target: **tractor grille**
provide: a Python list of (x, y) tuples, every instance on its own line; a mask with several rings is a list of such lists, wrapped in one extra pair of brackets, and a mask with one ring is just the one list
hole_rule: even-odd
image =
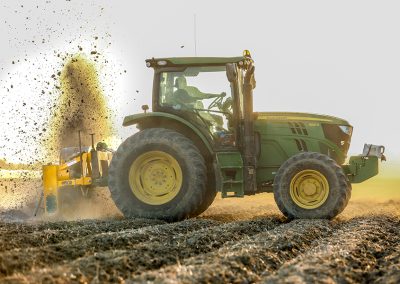
[(290, 128), (292, 133), (295, 134), (304, 135), (308, 135), (307, 129), (306, 128), (304, 124), (305, 123), (299, 122), (288, 122)]
[(299, 151), (303, 151), (307, 152), (308, 150), (307, 146), (304, 140), (300, 139), (294, 139), (297, 147)]

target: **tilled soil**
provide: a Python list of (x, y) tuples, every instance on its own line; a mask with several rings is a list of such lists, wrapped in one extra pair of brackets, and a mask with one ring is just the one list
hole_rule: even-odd
[(279, 214), (274, 205), (249, 199), (243, 206), (219, 200), (200, 217), (176, 223), (167, 223), (155, 220), (114, 218), (105, 220), (86, 220), (66, 222), (0, 222), (0, 282), (9, 283), (102, 283), (106, 282), (147, 283), (370, 283), (400, 283), (400, 214), (396, 208), (400, 208), (400, 202), (394, 201), (378, 204), (350, 202), (348, 209), (335, 220), (298, 220), (288, 221)]
[[(356, 283), (373, 281), (381, 268), (379, 264), (386, 266), (388, 262), (381, 262), (386, 255), (396, 252), (392, 245), (400, 242), (400, 219), (383, 216), (374, 216), (369, 217), (355, 218), (347, 222), (343, 223), (331, 234), (329, 238), (324, 238), (315, 243), (315, 247), (303, 254), (282, 265), (273, 275), (264, 277), (262, 283), (288, 283), (296, 281), (332, 283)], [(388, 269), (389, 272), (394, 270)]]

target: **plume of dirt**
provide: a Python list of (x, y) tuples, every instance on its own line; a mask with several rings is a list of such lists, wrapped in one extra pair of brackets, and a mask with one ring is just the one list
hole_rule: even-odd
[(81, 130), (82, 145), (91, 145), (91, 139), (89, 134), (95, 133), (95, 141), (105, 140), (111, 136), (113, 132), (111, 120), (111, 112), (108, 108), (98, 77), (94, 63), (82, 55), (75, 55), (68, 59), (63, 68), (59, 73), (61, 94), (53, 114), (54, 115), (50, 123), (50, 127), (48, 143), (47, 147), (56, 151), (64, 147), (78, 146), (78, 131)]
[[(91, 146), (91, 140), (90, 134), (95, 133), (95, 142), (103, 141), (107, 143), (115, 132), (113, 128), (112, 117), (112, 111), (107, 107), (107, 102), (100, 84), (99, 77), (95, 63), (82, 54), (69, 56), (65, 60), (62, 70), (52, 76), (54, 78), (59, 77), (59, 86), (55, 87), (60, 90), (60, 95), (52, 110), (52, 116), (49, 122), (48, 136), (45, 140), (45, 150), (49, 159), (56, 161), (59, 154), (60, 149), (67, 147), (73, 147), (79, 145), (78, 131), (81, 131), (81, 140), (82, 146)], [(85, 218), (94, 218), (114, 216), (118, 214), (117, 210), (111, 206), (107, 195), (108, 191), (105, 189), (98, 192), (99, 198), (94, 199), (89, 202), (82, 196), (77, 197), (71, 209), (72, 213), (65, 212), (61, 218), (67, 220)], [(103, 208), (102, 212), (99, 208)]]

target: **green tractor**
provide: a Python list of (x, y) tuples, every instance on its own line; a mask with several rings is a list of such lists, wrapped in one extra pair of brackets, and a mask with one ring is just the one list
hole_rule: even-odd
[(176, 221), (199, 215), (210, 206), (219, 191), (223, 198), (240, 197), (265, 192), (273, 193), (277, 204), (282, 213), (289, 218), (333, 218), (345, 209), (351, 195), (351, 183), (360, 183), (378, 174), (379, 159), (384, 159), (384, 146), (366, 145), (362, 155), (352, 157), (345, 163), (352, 133), (352, 126), (345, 120), (330, 116), (303, 113), (253, 112), (253, 91), (255, 87), (254, 64), (249, 52), (245, 51), (242, 57), (196, 57), (147, 59), (146, 66), (154, 69), (152, 112), (148, 112), (148, 105), (143, 106), (144, 113), (124, 117), (123, 126), (136, 125), (139, 131), (124, 141), (114, 154), (110, 166), (108, 182), (113, 200), (125, 216), (162, 219), (170, 221)]

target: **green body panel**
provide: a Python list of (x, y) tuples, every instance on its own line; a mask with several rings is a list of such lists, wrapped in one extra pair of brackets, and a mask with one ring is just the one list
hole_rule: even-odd
[(366, 157), (362, 156), (351, 156), (349, 160), (349, 164), (342, 166), (349, 179), (351, 183), (360, 183), (378, 174), (379, 168), (379, 158), (375, 156), (370, 156)]
[(191, 123), (188, 121), (180, 117), (173, 114), (161, 112), (147, 112), (149, 113), (133, 114), (135, 115), (126, 116), (123, 121), (123, 126), (127, 126), (132, 125), (143, 122), (144, 120), (153, 118), (157, 118), (173, 120), (183, 124), (184, 125), (188, 127), (194, 132), (195, 132), (210, 152), (211, 154), (213, 151), (209, 141), (201, 131)]
[(220, 189), (223, 198), (230, 197), (244, 197), (243, 167), (243, 162), (241, 153), (238, 151), (233, 151), (231, 152), (220, 152), (216, 153), (217, 168), (218, 168), (221, 174), (221, 180), (222, 188)]
[(302, 151), (317, 152), (328, 155), (335, 159), (339, 164), (343, 163), (346, 157), (347, 149), (342, 149), (332, 141), (326, 138), (321, 124), (345, 125), (350, 125), (347, 121), (335, 117), (322, 115), (303, 113), (275, 112), (255, 113), (254, 130), (259, 134), (260, 140), (260, 154), (257, 165), (257, 183), (259, 184), (272, 182), (280, 166), (290, 157)]

